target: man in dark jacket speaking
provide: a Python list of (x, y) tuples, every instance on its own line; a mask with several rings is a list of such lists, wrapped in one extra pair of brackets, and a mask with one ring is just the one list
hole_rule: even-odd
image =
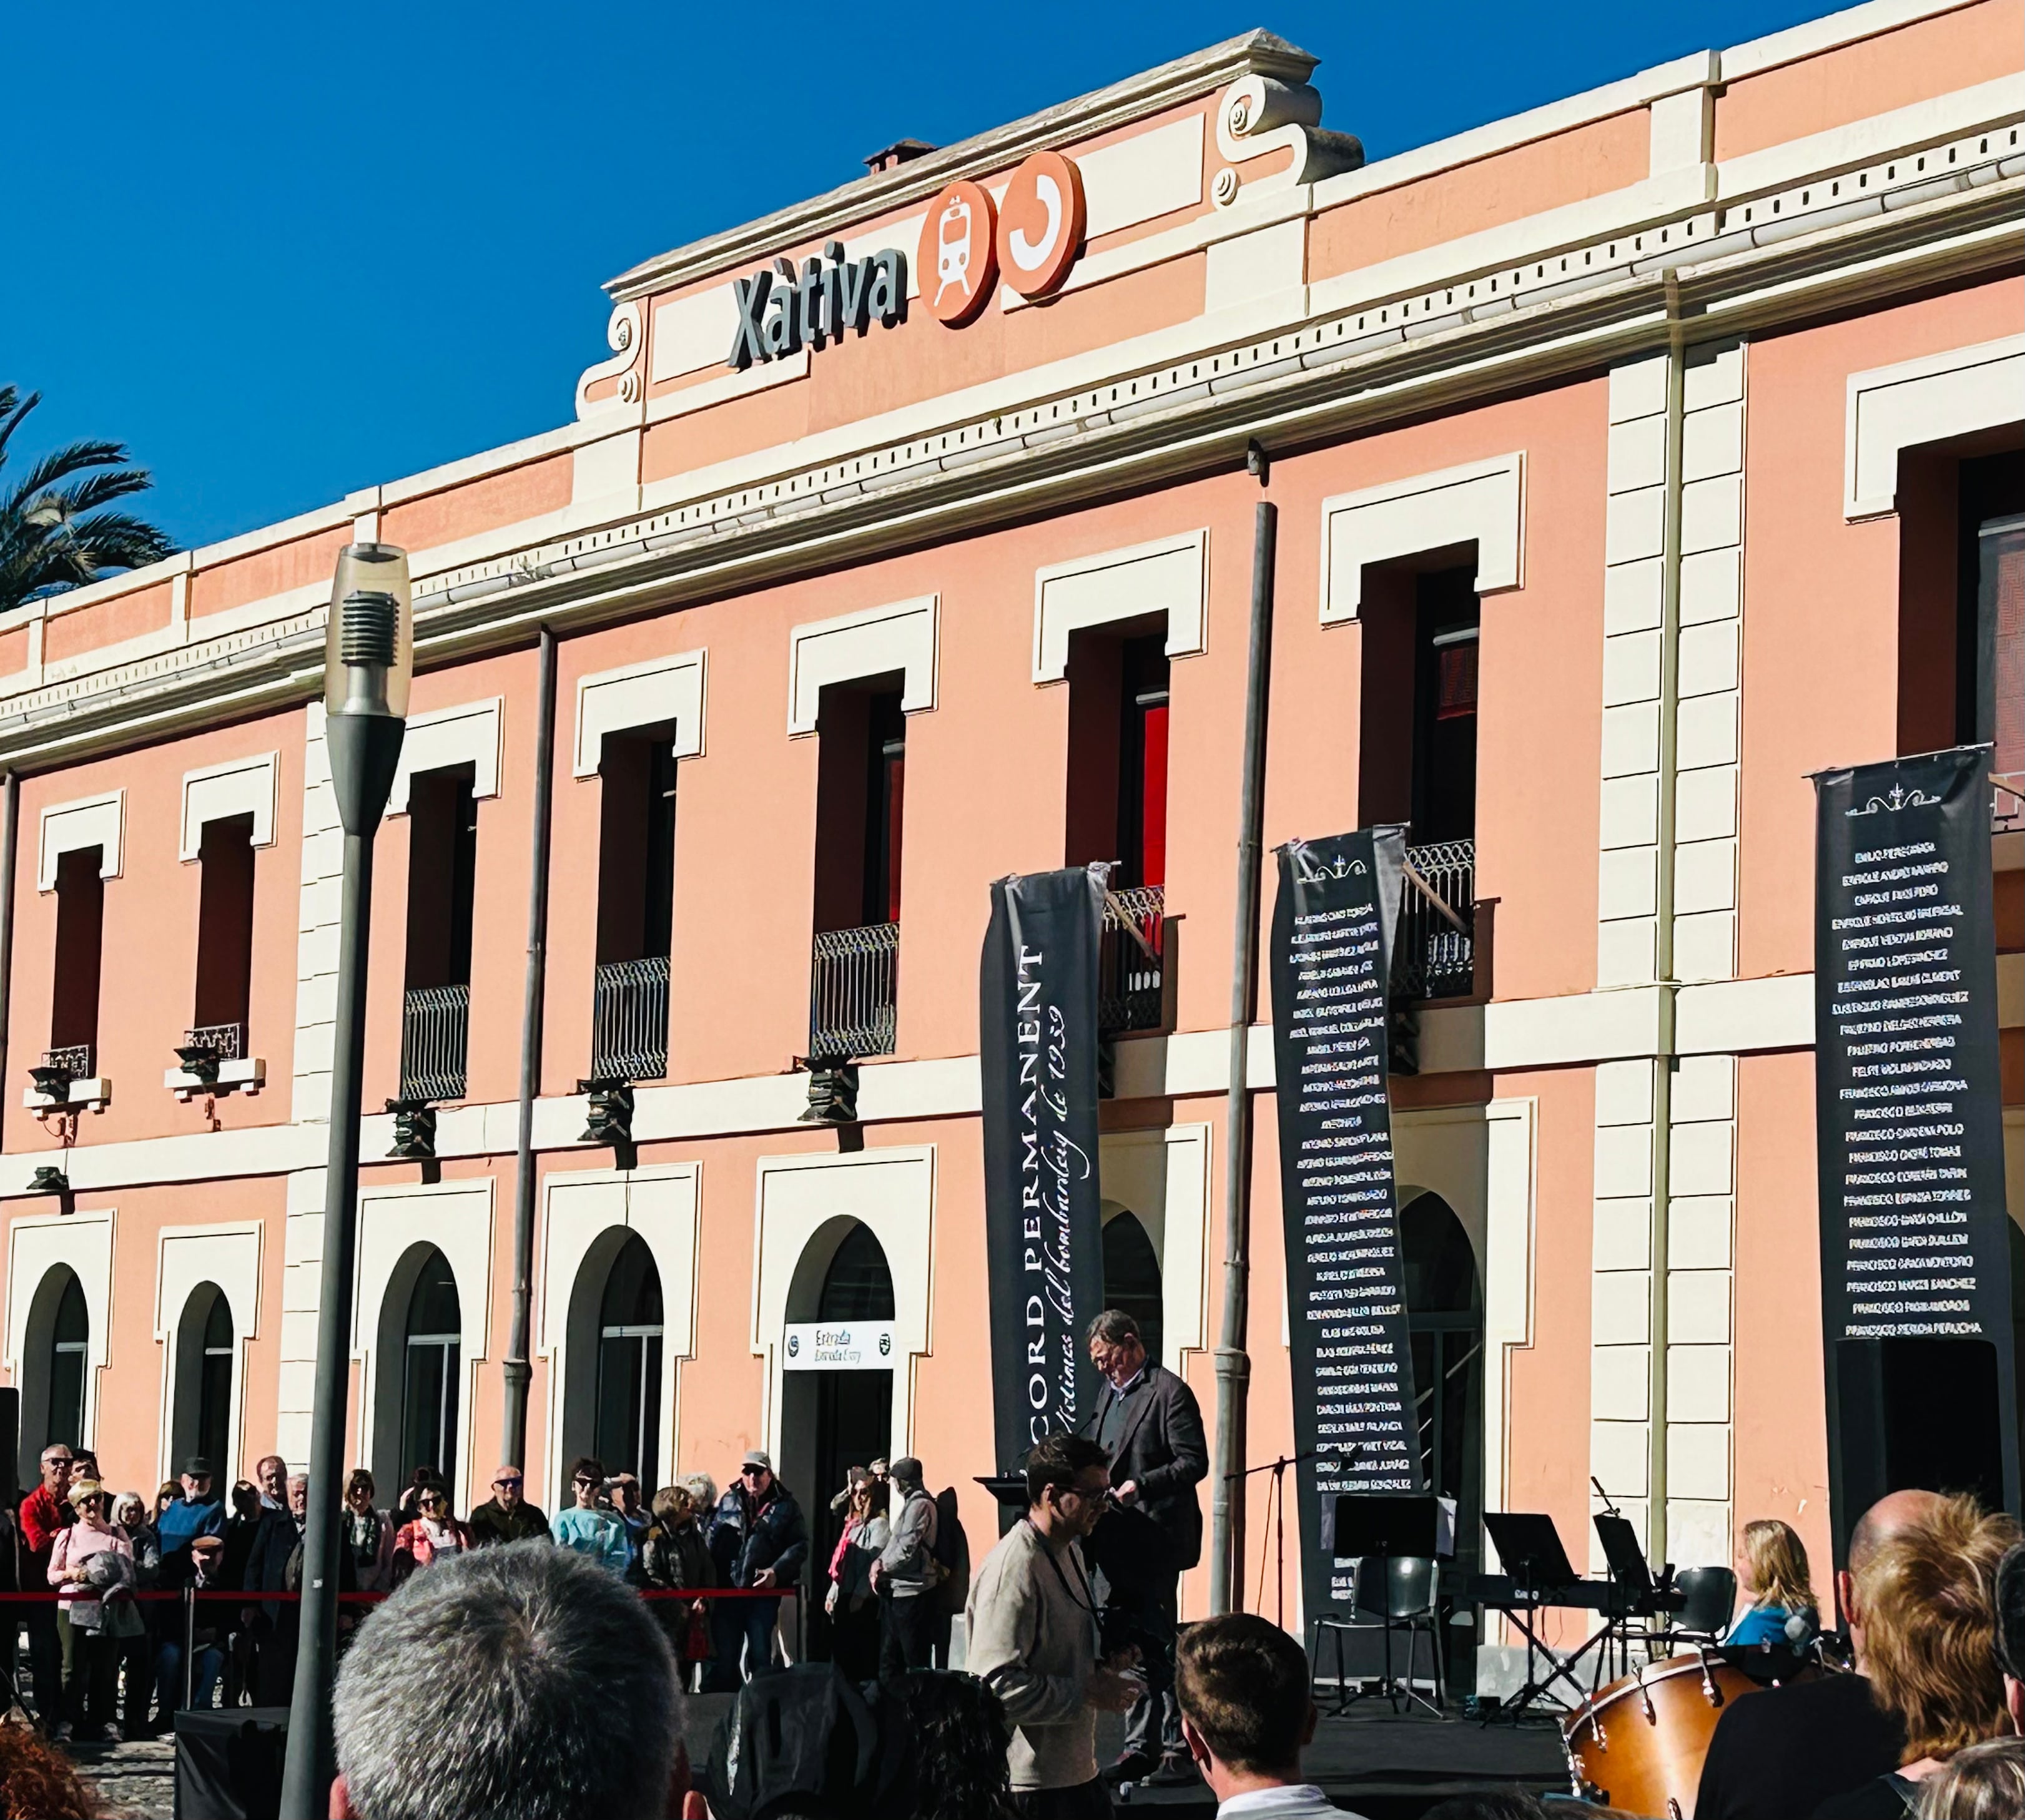
[[(1087, 1329), (1090, 1357), (1105, 1381), (1082, 1429), (1108, 1454), (1113, 1495), (1127, 1513), (1137, 1512), (1168, 1546), (1157, 1564), (1149, 1559), (1155, 1551), (1136, 1546), (1129, 1552), (1144, 1571), (1108, 1572), (1112, 1607), (1126, 1610), (1137, 1634), (1148, 1689), (1128, 1715), (1124, 1754), (1107, 1779), (1185, 1783), (1194, 1780), (1173, 1688), (1179, 1575), (1201, 1557), (1203, 1518), (1196, 1486), (1207, 1476), (1208, 1461), (1203, 1424), (1196, 1396), (1182, 1379), (1148, 1357), (1136, 1321), (1122, 1311), (1106, 1310)], [(1104, 1565), (1104, 1528), (1126, 1528), (1107, 1519), (1093, 1539), (1092, 1551)]]
[[(722, 1586), (763, 1591), (796, 1587), (809, 1553), (808, 1533), (798, 1502), (775, 1476), (769, 1454), (755, 1449), (744, 1456), (738, 1480), (724, 1494), (710, 1523), (707, 1541)], [(715, 1657), (706, 1673), (706, 1691), (737, 1691), (741, 1684), (741, 1655), (746, 1678), (770, 1667), (773, 1634), (780, 1603), (778, 1597), (713, 1600), (711, 1616)]]

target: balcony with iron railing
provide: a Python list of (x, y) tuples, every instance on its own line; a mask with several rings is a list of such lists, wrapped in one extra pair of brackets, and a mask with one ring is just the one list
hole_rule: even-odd
[(590, 1079), (626, 1082), (662, 1079), (667, 1074), (671, 961), (667, 955), (655, 955), (630, 960), (598, 963), (595, 969)]
[(899, 923), (888, 922), (817, 932), (813, 941), (809, 1055), (818, 1061), (836, 1061), (894, 1053), (896, 1042), (897, 970)]
[(1472, 997), (1477, 989), (1474, 839), (1466, 838), (1406, 847), (1404, 857), (1409, 873), (1403, 887), (1392, 958), (1391, 994), (1396, 1002)]
[(404, 998), (399, 1095), (409, 1103), (461, 1100), (466, 1094), (470, 987), (468, 984), (406, 989)]
[(1166, 925), (1163, 886), (1146, 885), (1107, 892), (1100, 932), (1098, 995), (1100, 1033), (1106, 1036), (1160, 1030), (1166, 1022)]

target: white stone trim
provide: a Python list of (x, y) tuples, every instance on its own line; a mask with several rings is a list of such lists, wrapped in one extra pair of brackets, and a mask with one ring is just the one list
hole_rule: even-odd
[(257, 847), (273, 844), (279, 755), (271, 752), (187, 771), (182, 781), (179, 860), (187, 862), (200, 859), (204, 828), (208, 822), (250, 813), (253, 819), (252, 844)]
[(42, 811), (39, 825), (38, 890), (45, 893), (56, 889), (59, 859), (64, 853), (97, 846), (101, 847), (101, 878), (112, 879), (122, 872), (124, 790), (123, 787), (108, 792), (51, 806)]
[(495, 797), (499, 794), (503, 697), (496, 697), (436, 710), (410, 717), (386, 812), (391, 816), (407, 812), (413, 778), (425, 773), (469, 764), (473, 769), (473, 796), (477, 800)]
[(1207, 1123), (1188, 1123), (1162, 1128), (1105, 1134), (1101, 1143), (1101, 1170), (1105, 1200), (1130, 1211), (1144, 1225), (1160, 1263), (1165, 1359), (1171, 1369), (1182, 1370), (1181, 1354), (1203, 1351), (1209, 1344), (1207, 1322), (1211, 1128)]
[(810, 1241), (833, 1222), (857, 1220), (870, 1228), (883, 1248), (892, 1276), (899, 1355), (894, 1359), (891, 1443), (895, 1458), (914, 1449), (913, 1414), (917, 1361), (932, 1349), (935, 1174), (934, 1145), (759, 1157), (757, 1161), (752, 1301), (751, 1350), (764, 1361), (765, 1392), (760, 1421), (764, 1446), (781, 1458), (783, 1369), (778, 1353), (798, 1265)]
[(789, 634), (788, 731), (791, 737), (814, 733), (823, 686), (898, 671), (905, 675), (902, 707), (908, 713), (931, 710), (935, 706), (939, 596), (931, 594), (795, 627)]
[(1898, 458), (1902, 450), (2025, 419), (2025, 333), (1849, 375), (1847, 388), (1844, 517), (1853, 521), (1895, 513)]
[(1198, 112), (1075, 156), (1086, 192), (1086, 237), (1091, 239), (1198, 204), (1202, 200), (1205, 116)]
[(1722, 77), (1728, 82), (1812, 57), (1931, 17), (1961, 9), (1974, 0), (1869, 0), (1865, 3), (1832, 13), (1722, 51)]
[(380, 1373), (391, 1367), (380, 1356), (380, 1333), (389, 1292), (402, 1262), (416, 1248), (432, 1245), (446, 1256), (457, 1283), (462, 1325), (454, 1491), (460, 1505), (469, 1505), (478, 1468), (473, 1417), (482, 1365), (487, 1359), (491, 1301), (496, 1180), (488, 1176), (431, 1184), (408, 1182), (363, 1187), (359, 1193), (351, 1356), (359, 1362), (360, 1453), (369, 1462), (385, 1449), (378, 1408)]
[(160, 1403), (156, 1482), (175, 1476), (177, 1463), (174, 1457), (175, 1400), (181, 1322), (192, 1292), (202, 1283), (214, 1283), (226, 1298), (233, 1321), (233, 1371), (227, 1430), (233, 1450), (224, 1461), (214, 1461), (215, 1478), (228, 1484), (239, 1476), (247, 1449), (244, 1426), (244, 1394), (249, 1343), (258, 1336), (260, 1311), (260, 1263), (264, 1228), (259, 1220), (164, 1226), (158, 1234), (153, 1329), (159, 1348)]
[(1208, 571), (1208, 531), (1204, 529), (1047, 565), (1035, 570), (1032, 680), (1037, 684), (1062, 680), (1066, 672), (1071, 634), (1079, 631), (1161, 612), (1167, 616), (1166, 652), (1170, 658), (1200, 654), (1206, 649), (1206, 602)]
[[(663, 1482), (671, 1482), (680, 1447), (679, 1364), (695, 1357), (700, 1162), (643, 1166), (630, 1171), (599, 1169), (551, 1172), (544, 1182), (535, 1352), (549, 1366), (545, 1462), (538, 1462), (535, 1480), (559, 1502), (568, 1491), (561, 1481), (572, 1443), (565, 1429), (574, 1404), (571, 1373), (584, 1367), (571, 1357), (571, 1303), (586, 1262), (608, 1234), (636, 1231), (648, 1246), (660, 1275), (663, 1310), (660, 1431), (656, 1440)], [(595, 1348), (589, 1366), (595, 1381)]]
[(5, 1365), (13, 1384), (22, 1392), (23, 1432), (20, 1439), (24, 1484), (32, 1483), (42, 1441), (26, 1431), (35, 1402), (32, 1386), (25, 1382), (27, 1329), (36, 1291), (50, 1271), (61, 1264), (75, 1272), (86, 1302), (89, 1323), (83, 1399), (83, 1433), (87, 1445), (96, 1434), (101, 1374), (108, 1366), (114, 1281), (115, 1211), (111, 1208), (57, 1214), (23, 1215), (13, 1219), (9, 1228)]
[(1524, 452), (1514, 453), (1328, 498), (1321, 504), (1321, 623), (1329, 625), (1354, 620), (1361, 608), (1363, 568), (1373, 564), (1472, 542), (1477, 546), (1476, 589), (1480, 594), (1521, 586), (1523, 556)]
[(701, 756), (704, 749), (707, 652), (699, 649), (586, 675), (578, 680), (573, 775), (582, 779), (597, 774), (605, 736), (670, 721), (674, 724), (674, 752), (677, 759)]

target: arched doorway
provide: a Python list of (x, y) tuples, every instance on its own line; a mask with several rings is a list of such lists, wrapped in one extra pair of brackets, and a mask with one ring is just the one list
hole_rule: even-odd
[[(1455, 1502), (1455, 1568), (1461, 1575), (1477, 1572), (1480, 1558), (1483, 1315), (1477, 1263), (1467, 1232), (1446, 1200), (1428, 1193), (1414, 1199), (1401, 1214), (1402, 1260), (1412, 1349), (1421, 1468), (1429, 1491)], [(1451, 1671), (1468, 1675), (1474, 1654), (1472, 1634), (1460, 1629), (1453, 1641)]]
[[(799, 1498), (811, 1531), (811, 1572), (819, 1582), (841, 1532), (843, 1513), (827, 1508), (849, 1468), (891, 1454), (892, 1368), (862, 1363), (851, 1369), (788, 1370), (783, 1377), (781, 1473)], [(884, 1248), (869, 1226), (855, 1219), (839, 1219), (821, 1228), (810, 1241), (798, 1264), (787, 1306), (790, 1326), (868, 1327), (895, 1321), (896, 1304), (892, 1278)], [(831, 1640), (818, 1598), (809, 1601), (808, 1650), (814, 1659), (828, 1659)]]
[(52, 1318), (46, 1371), (50, 1388), (44, 1447), (61, 1442), (74, 1448), (84, 1441), (86, 1366), (90, 1335), (89, 1316), (82, 1285), (75, 1272), (65, 1268), (61, 1271), (64, 1280)]
[(208, 1281), (196, 1286), (187, 1299), (177, 1327), (172, 1433), (173, 1467), (193, 1453), (210, 1460), (218, 1480), (229, 1483), (233, 1473), (232, 1424), (235, 1337), (230, 1303), (218, 1285)]
[(417, 1467), (428, 1467), (454, 1492), (458, 1448), (462, 1321), (460, 1298), (450, 1263), (441, 1251), (432, 1245), (421, 1258), (408, 1300), (403, 1333), (399, 1484), (403, 1487)]
[(1104, 1306), (1130, 1314), (1138, 1325), (1148, 1358), (1159, 1363), (1163, 1361), (1163, 1298), (1160, 1261), (1151, 1238), (1138, 1217), (1128, 1209), (1110, 1211), (1102, 1229), (1102, 1259)]
[(628, 1234), (609, 1268), (600, 1306), (594, 1452), (611, 1473), (629, 1471), (639, 1480), (645, 1497), (650, 1500), (658, 1484), (664, 1326), (660, 1275), (648, 1246), (637, 1234)]
[(47, 1447), (59, 1442), (75, 1448), (84, 1441), (88, 1410), (90, 1332), (90, 1311), (80, 1279), (69, 1265), (59, 1263), (47, 1268), (33, 1291), (24, 1329), (20, 1377), (20, 1398), (17, 1463), (20, 1484), (31, 1487), (38, 1482), (39, 1456)]

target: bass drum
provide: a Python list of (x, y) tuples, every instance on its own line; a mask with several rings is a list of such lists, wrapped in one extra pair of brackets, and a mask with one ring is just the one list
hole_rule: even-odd
[(1716, 1724), (1731, 1701), (1759, 1691), (1761, 1685), (1715, 1655), (1699, 1654), (1670, 1657), (1608, 1684), (1561, 1723), (1563, 1741), (1575, 1795), (1624, 1812), (1659, 1820), (1692, 1820), (1701, 1769)]

